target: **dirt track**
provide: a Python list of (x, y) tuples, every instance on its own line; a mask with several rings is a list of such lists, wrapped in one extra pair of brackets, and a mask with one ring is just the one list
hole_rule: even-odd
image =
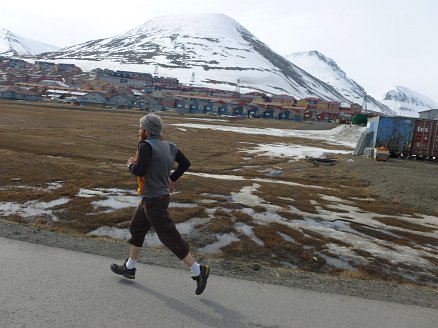
[(381, 197), (382, 200), (391, 202), (395, 208), (409, 208), (421, 210), (421, 212), (433, 215), (438, 215), (438, 161), (414, 160), (391, 158), (387, 161), (378, 161), (368, 158), (349, 156), (350, 163), (347, 159), (346, 168), (354, 169), (357, 175), (361, 177), (377, 196)]

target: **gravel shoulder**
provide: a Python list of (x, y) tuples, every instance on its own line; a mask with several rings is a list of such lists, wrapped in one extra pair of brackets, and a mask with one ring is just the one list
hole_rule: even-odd
[(394, 206), (395, 213), (400, 208), (415, 209), (424, 214), (438, 216), (438, 161), (396, 159), (391, 157), (388, 161), (377, 161), (369, 158), (350, 156), (347, 160), (345, 168), (354, 172), (359, 176), (372, 191), (375, 196), (384, 201), (391, 202)]
[[(208, 258), (209, 262), (212, 266), (212, 273), (233, 278), (287, 286), (320, 292), (333, 293), (370, 299), (438, 309), (438, 289), (430, 287), (402, 284), (385, 281), (348, 279), (344, 277), (327, 275), (282, 268), (274, 268), (258, 263), (245, 263), (216, 258)], [(37, 227), (0, 220), (0, 236), (18, 240), (109, 257), (121, 260), (126, 258), (128, 247), (126, 243), (122, 241), (91, 238), (83, 236), (75, 236), (47, 230), (43, 230)], [(183, 269), (183, 265), (168, 251), (162, 247), (144, 248), (141, 257), (141, 262), (153, 265)]]

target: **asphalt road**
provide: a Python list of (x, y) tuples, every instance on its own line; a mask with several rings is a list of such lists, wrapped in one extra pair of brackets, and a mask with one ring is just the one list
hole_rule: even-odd
[(438, 310), (331, 294), (326, 294), (279, 286), (215, 276), (213, 267), (206, 291), (200, 296), (194, 295), (195, 283), (190, 278), (190, 271), (172, 269), (140, 264), (135, 280), (127, 280), (112, 273), (108, 267), (115, 261), (110, 258), (7, 239), (0, 237), (0, 328), (23, 327), (136, 327), (192, 327), (260, 327), (264, 328), (283, 327), (337, 327), (387, 327), (406, 328), (436, 327), (438, 320)]

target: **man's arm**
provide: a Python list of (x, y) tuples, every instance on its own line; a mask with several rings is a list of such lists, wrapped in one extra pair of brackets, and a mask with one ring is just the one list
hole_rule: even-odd
[(175, 160), (178, 164), (177, 168), (174, 170), (170, 176), (170, 178), (173, 182), (177, 181), (190, 166), (191, 164), (187, 157), (179, 150), (178, 151), (176, 155)]
[(140, 176), (145, 176), (146, 174), (149, 163), (152, 156), (152, 149), (151, 145), (147, 142), (140, 142), (138, 146), (137, 161), (137, 162), (129, 166), (129, 170), (133, 175)]

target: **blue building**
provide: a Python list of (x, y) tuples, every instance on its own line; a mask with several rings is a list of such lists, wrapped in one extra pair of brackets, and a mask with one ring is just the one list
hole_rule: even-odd
[(133, 107), (135, 98), (134, 96), (128, 95), (123, 93), (121, 94), (117, 94), (107, 98), (106, 101), (106, 105), (119, 108), (129, 108)]
[(17, 100), (42, 101), (42, 94), (40, 93), (32, 92), (27, 90), (23, 90), (21, 89), (8, 86), (9, 87), (0, 88), (0, 98), (6, 99)]
[(180, 97), (176, 98), (176, 109), (178, 113), (183, 114), (188, 114), (190, 109), (190, 105), (189, 101), (185, 98), (178, 98)]
[(218, 107), (218, 115), (227, 116), (232, 116), (233, 114), (233, 107), (231, 104), (225, 103), (220, 103)]
[(103, 92), (93, 91), (79, 97), (78, 100), (81, 105), (104, 105), (106, 102), (106, 96)]

